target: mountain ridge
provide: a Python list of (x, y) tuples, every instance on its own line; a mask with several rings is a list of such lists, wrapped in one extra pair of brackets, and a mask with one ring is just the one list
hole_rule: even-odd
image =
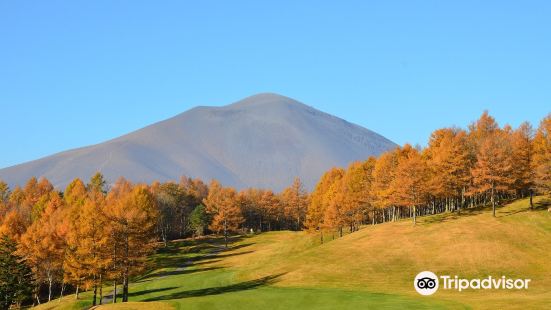
[(308, 189), (312, 189), (322, 173), (333, 166), (344, 166), (355, 160), (362, 160), (395, 147), (393, 142), (372, 131), (316, 109), (291, 98), (271, 93), (261, 93), (224, 106), (198, 106), (175, 116), (101, 143), (60, 152), (35, 160), (9, 167), (0, 170), (0, 179), (4, 179), (10, 186), (21, 185), (31, 176), (46, 177), (57, 187), (64, 187), (75, 177), (87, 179), (96, 171), (102, 172), (111, 183), (121, 175), (135, 182), (144, 182), (178, 180), (180, 176), (198, 177), (206, 181), (215, 178), (227, 185), (239, 188), (256, 187), (280, 190), (292, 182), (293, 177), (301, 177)]

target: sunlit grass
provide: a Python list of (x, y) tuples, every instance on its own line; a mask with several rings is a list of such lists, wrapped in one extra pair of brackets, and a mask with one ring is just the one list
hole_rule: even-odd
[[(419, 218), (415, 227), (410, 220), (365, 227), (360, 231), (321, 245), (318, 235), (304, 232), (275, 232), (234, 238), (230, 251), (221, 250), (222, 241), (215, 238), (174, 242), (150, 259), (154, 268), (132, 283), (130, 290), (130, 301), (139, 303), (109, 305), (107, 309), (164, 309), (169, 306), (178, 309), (347, 309), (370, 308), (474, 308), (478, 309), (515, 308), (531, 309), (544, 308), (551, 303), (551, 267), (551, 215), (545, 206), (551, 201), (538, 197), (536, 210), (528, 210), (528, 200), (521, 200), (498, 209), (497, 218), (492, 218), (490, 209), (463, 210), (460, 216), (453, 213)], [(470, 278), (502, 275), (533, 279), (528, 291), (439, 291), (431, 297), (421, 297), (413, 290), (413, 278), (419, 272), (424, 270)], [(75, 304), (69, 295), (60, 305), (68, 309)], [(58, 305), (55, 301), (41, 307), (52, 306)]]

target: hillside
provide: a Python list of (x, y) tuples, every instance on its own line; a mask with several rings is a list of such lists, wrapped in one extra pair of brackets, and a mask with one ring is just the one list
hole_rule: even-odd
[[(468, 308), (485, 309), (513, 308), (524, 309), (543, 309), (551, 303), (551, 266), (551, 214), (546, 209), (551, 200), (539, 197), (537, 210), (529, 212), (527, 200), (517, 201), (498, 210), (497, 219), (486, 209), (467, 210), (462, 215), (446, 214), (420, 218), (417, 226), (412, 226), (410, 220), (366, 227), (360, 231), (320, 245), (317, 236), (301, 232), (276, 232), (234, 239), (233, 247), (228, 251), (221, 251), (219, 239), (176, 242), (153, 258), (152, 263), (157, 267), (131, 287), (131, 302), (165, 302), (154, 306), (158, 309), (234, 309), (245, 304), (248, 309), (351, 309), (363, 308), (462, 309)], [(439, 290), (435, 295), (428, 297), (419, 296), (413, 289), (413, 279), (417, 273), (424, 270), (470, 278), (502, 275), (533, 279), (528, 291), (512, 291), (490, 290), (456, 292)], [(66, 308), (75, 307), (73, 296), (68, 296), (61, 303), (57, 301), (44, 305), (39, 309)], [(104, 309), (144, 309), (148, 307), (141, 303), (109, 305)], [(84, 306), (87, 301), (81, 301), (80, 306)]]
[(57, 187), (62, 189), (76, 177), (87, 180), (97, 171), (103, 172), (109, 182), (114, 182), (118, 177), (123, 176), (135, 182), (178, 180), (182, 175), (201, 178), (206, 181), (215, 178), (225, 185), (240, 188), (253, 187), (280, 190), (289, 185), (295, 177), (300, 176), (307, 188), (311, 190), (323, 172), (334, 166), (347, 166), (350, 162), (376, 155), (395, 147), (394, 143), (374, 132), (312, 108), (290, 98), (274, 94), (259, 94), (224, 107), (197, 107), (174, 117), (104, 143), (68, 151), (30, 162), (0, 170), (0, 177), (12, 186), (23, 185), (30, 177), (46, 177)]

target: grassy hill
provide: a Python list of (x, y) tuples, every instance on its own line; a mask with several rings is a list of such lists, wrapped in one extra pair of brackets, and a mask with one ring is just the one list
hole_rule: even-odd
[[(336, 309), (380, 308), (433, 309), (447, 309), (546, 308), (551, 302), (551, 216), (546, 207), (551, 201), (539, 197), (537, 210), (529, 211), (527, 200), (517, 201), (498, 210), (497, 218), (492, 217), (489, 209), (464, 210), (461, 215), (447, 214), (419, 218), (416, 226), (406, 221), (366, 227), (360, 231), (320, 245), (318, 236), (302, 232), (276, 232), (247, 237), (234, 238), (231, 249), (225, 252), (221, 247), (221, 240), (215, 238), (193, 241), (175, 242), (152, 258), (154, 270), (143, 276), (131, 286), (130, 303), (104, 306), (100, 309)], [(419, 296), (413, 289), (413, 280), (416, 274), (425, 270), (468, 278), (504, 276), (533, 279), (527, 291), (469, 290), (461, 292), (440, 290), (431, 297)], [(87, 301), (75, 302), (72, 295), (59, 302), (55, 301), (41, 306), (41, 309), (65, 308), (70, 309), (85, 307)]]

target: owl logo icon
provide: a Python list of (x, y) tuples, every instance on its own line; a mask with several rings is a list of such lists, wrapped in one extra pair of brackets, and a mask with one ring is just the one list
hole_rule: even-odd
[(423, 271), (416, 276), (414, 280), (414, 287), (417, 292), (422, 295), (427, 296), (433, 295), (438, 289), (439, 285), (438, 277), (433, 273), (429, 271)]

